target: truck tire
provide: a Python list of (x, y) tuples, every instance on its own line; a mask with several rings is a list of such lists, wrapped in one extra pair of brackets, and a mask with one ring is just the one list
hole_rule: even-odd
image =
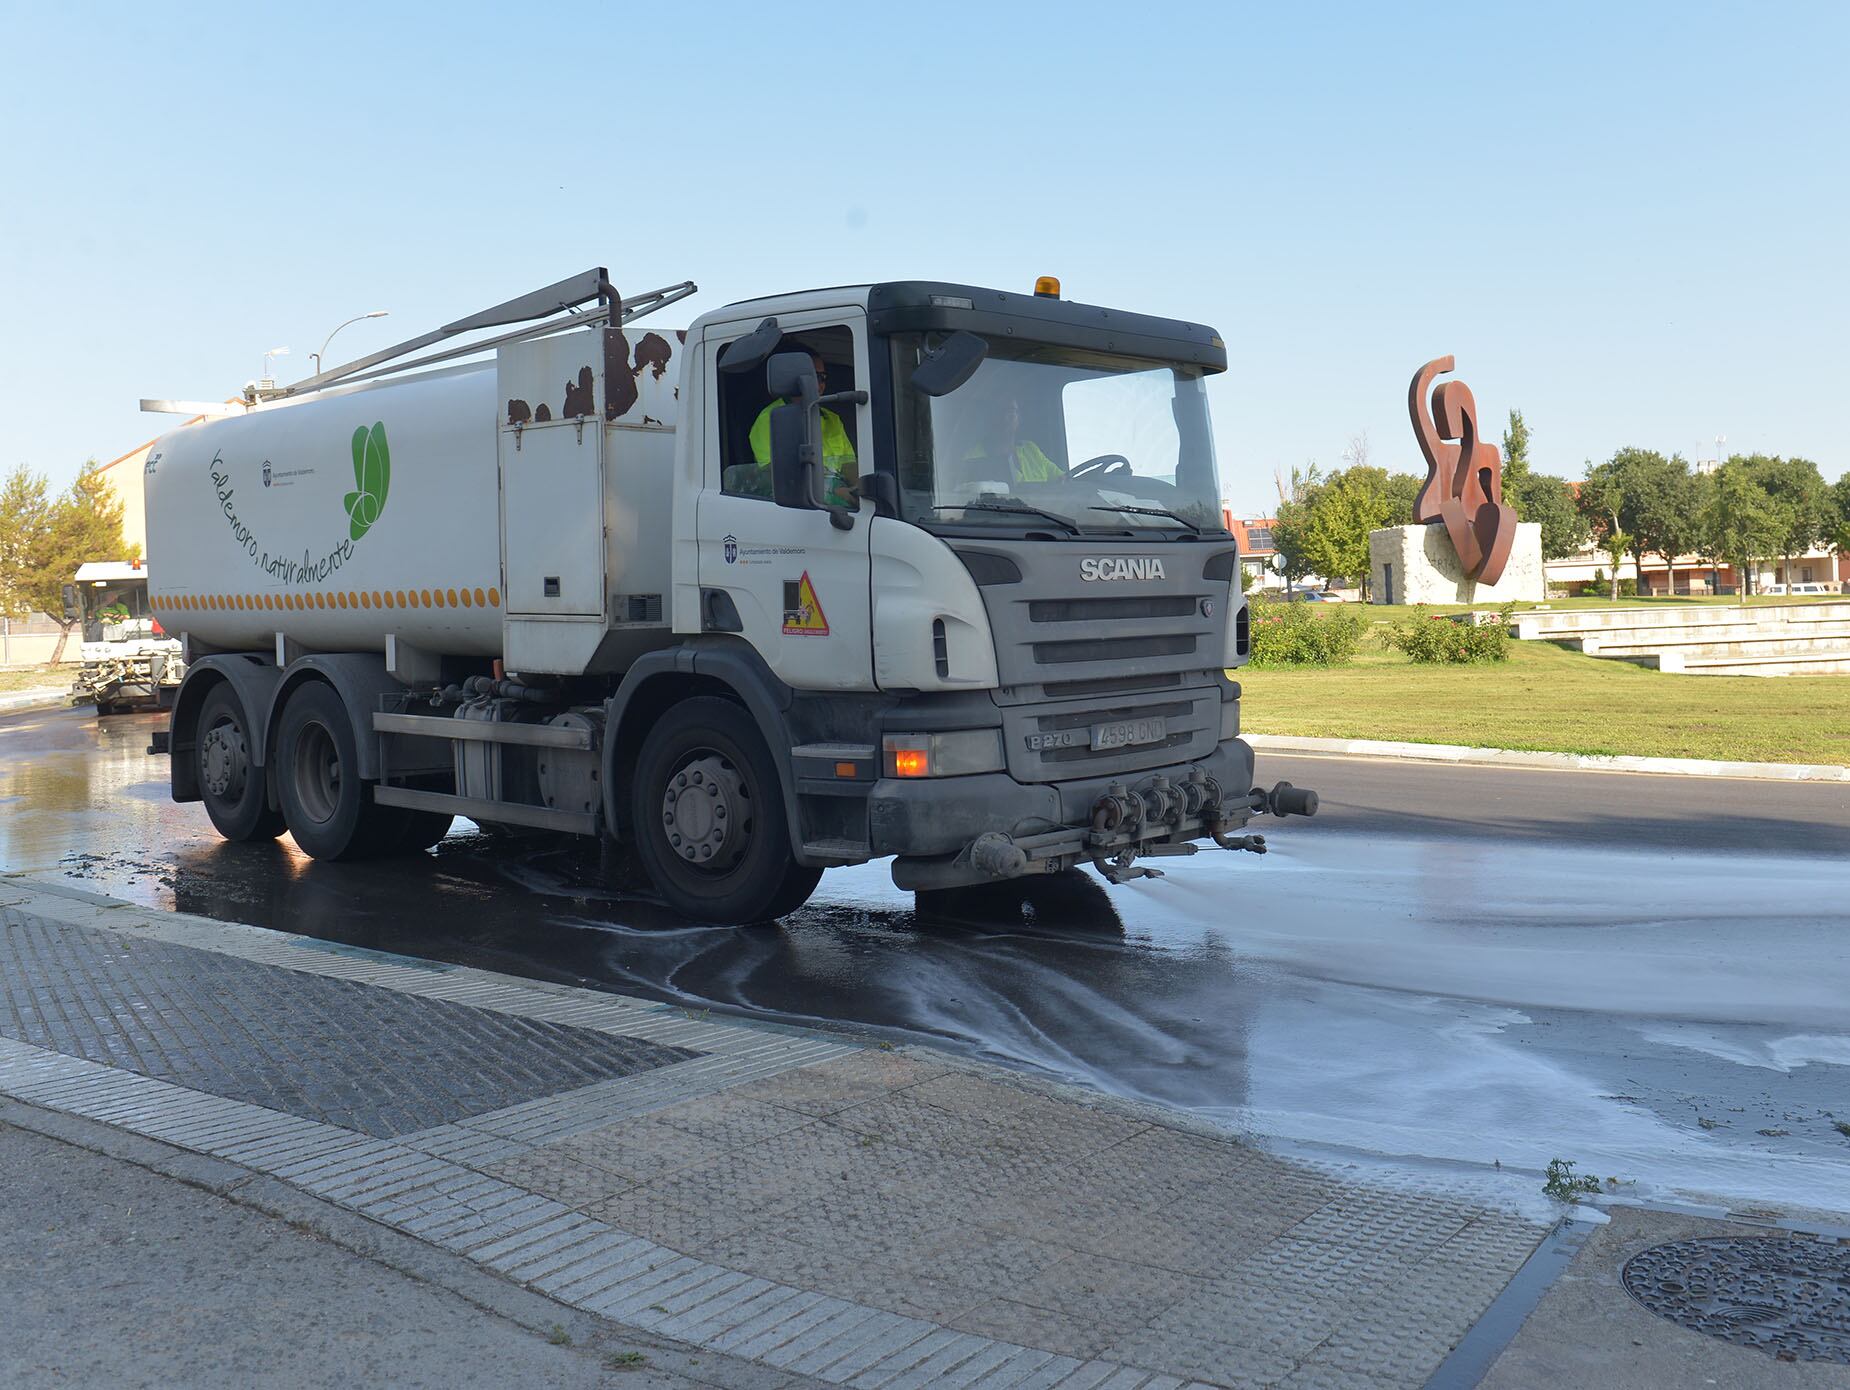
[(233, 686), (220, 683), (205, 696), (196, 730), (193, 753), (198, 788), (213, 825), (224, 838), (235, 843), (273, 839), (286, 829), (283, 815), (268, 806), (265, 771), (250, 762), (250, 720)]
[(317, 680), (296, 687), (285, 704), (273, 761), (283, 810), (292, 837), (304, 852), (320, 860), (351, 860), (387, 852), (401, 845), (406, 826), (399, 810), (373, 804), (371, 785), (357, 776), (358, 758), (350, 717), (340, 696), (331, 686)]
[(791, 861), (788, 824), (776, 768), (751, 715), (740, 705), (721, 698), (699, 697), (674, 705), (648, 733), (632, 784), (631, 822), (636, 828), (636, 848), (649, 877), (669, 906), (685, 917), (729, 926), (767, 921), (801, 903), (815, 883)]

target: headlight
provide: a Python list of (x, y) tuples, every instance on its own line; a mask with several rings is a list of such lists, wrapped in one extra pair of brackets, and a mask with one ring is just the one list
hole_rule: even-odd
[(910, 779), (964, 775), (1001, 770), (1005, 766), (999, 729), (981, 729), (943, 733), (888, 734), (883, 737), (884, 769), (887, 776)]

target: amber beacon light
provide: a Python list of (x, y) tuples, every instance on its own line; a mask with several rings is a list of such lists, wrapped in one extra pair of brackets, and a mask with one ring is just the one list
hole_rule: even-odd
[(1061, 287), (1059, 279), (1053, 276), (1039, 276), (1035, 282), (1034, 293), (1037, 297), (1059, 298), (1061, 294)]

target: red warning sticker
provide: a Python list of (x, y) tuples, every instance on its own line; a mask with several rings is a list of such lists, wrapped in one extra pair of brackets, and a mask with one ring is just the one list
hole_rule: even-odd
[(829, 636), (830, 628), (809, 575), (806, 570), (798, 582), (785, 581), (784, 610), (782, 632), (786, 635)]

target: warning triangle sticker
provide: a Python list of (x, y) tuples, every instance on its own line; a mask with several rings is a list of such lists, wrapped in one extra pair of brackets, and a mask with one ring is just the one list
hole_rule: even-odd
[(782, 632), (786, 635), (828, 636), (830, 629), (809, 575), (806, 570), (794, 586), (786, 582), (786, 600)]

